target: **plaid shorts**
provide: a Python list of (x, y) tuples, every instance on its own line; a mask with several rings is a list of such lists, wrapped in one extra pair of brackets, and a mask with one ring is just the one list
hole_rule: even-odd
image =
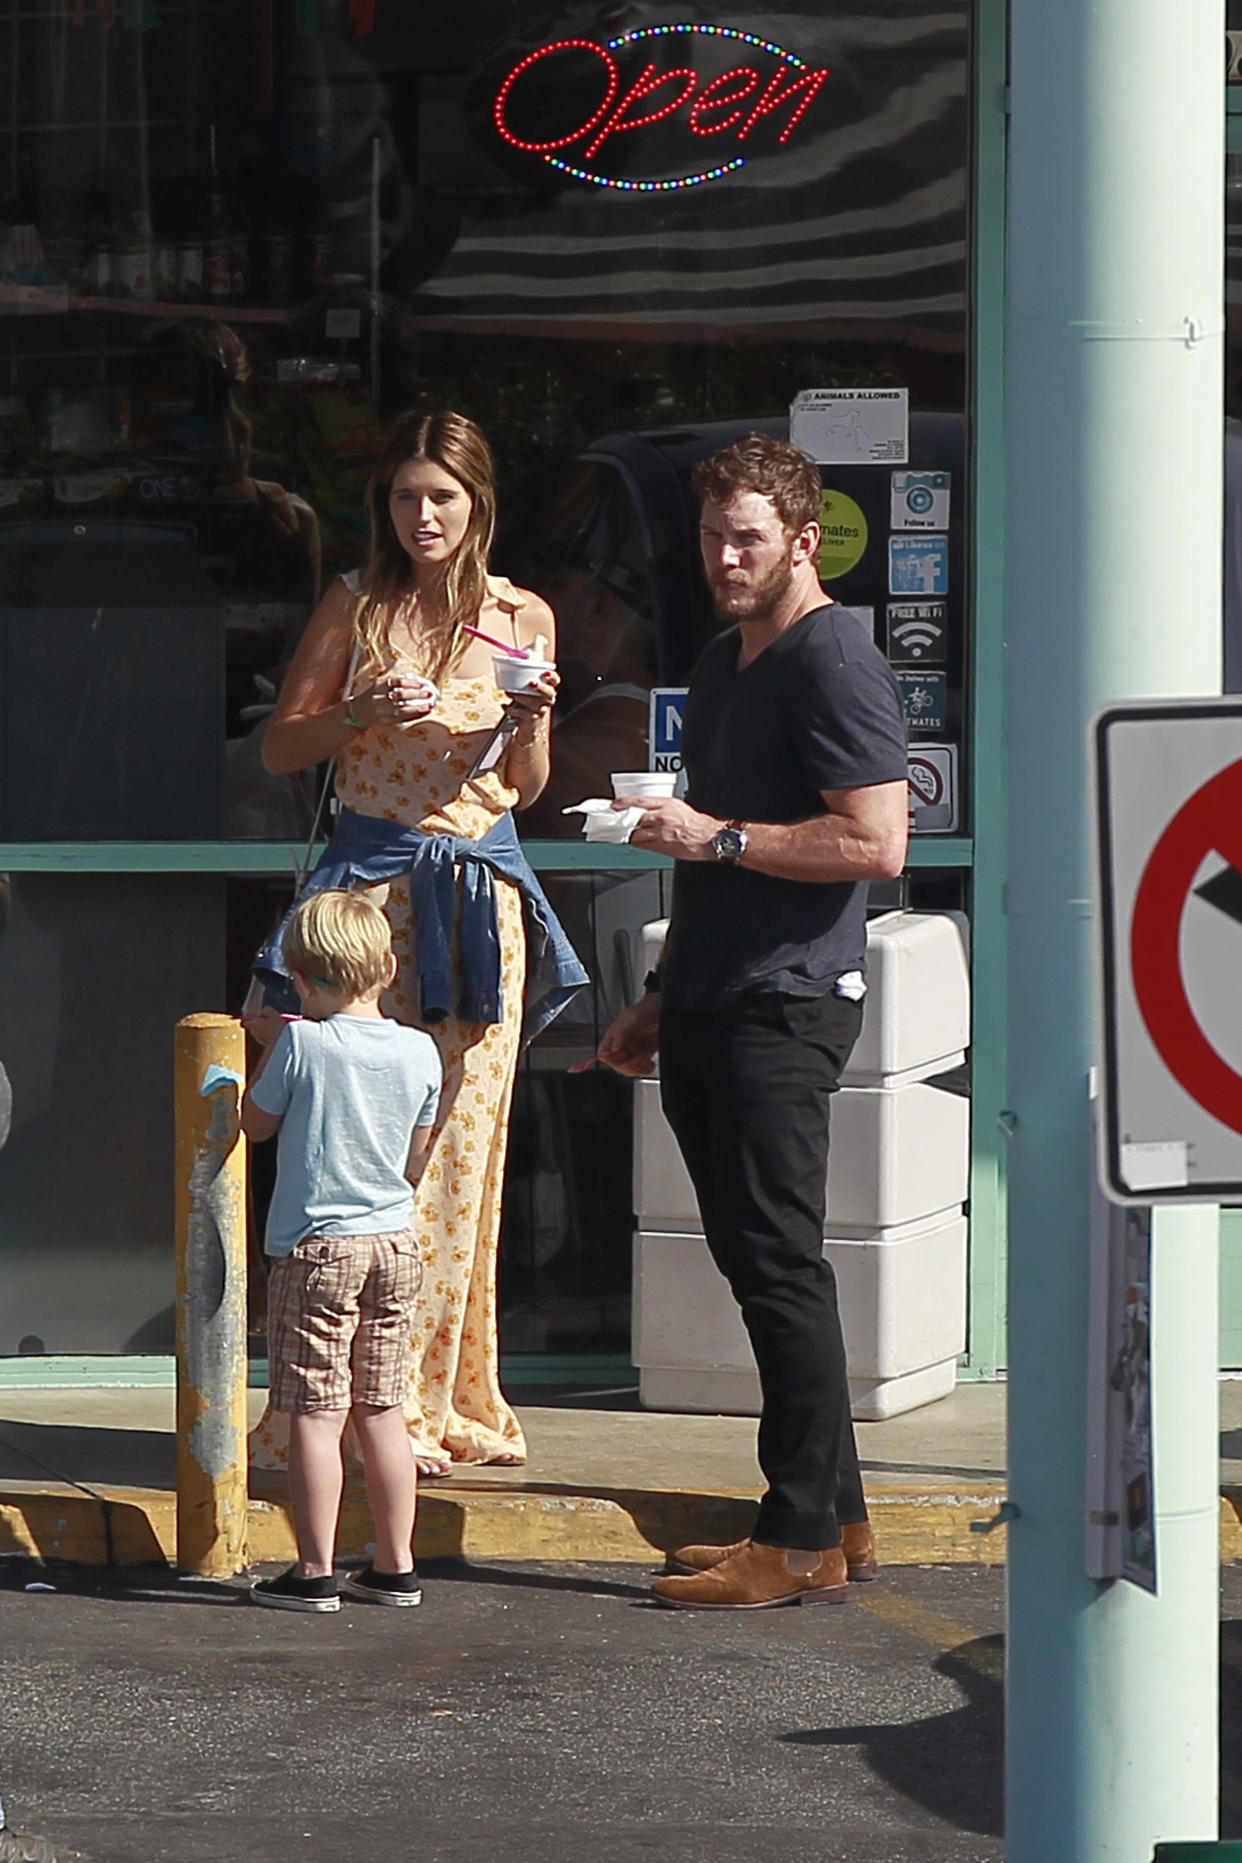
[(383, 1409), (405, 1403), (410, 1375), (413, 1307), (423, 1278), (415, 1237), (408, 1231), (357, 1236), (309, 1236), (272, 1264), (268, 1289), (269, 1401), (272, 1410), (301, 1412), (347, 1408), (355, 1402)]

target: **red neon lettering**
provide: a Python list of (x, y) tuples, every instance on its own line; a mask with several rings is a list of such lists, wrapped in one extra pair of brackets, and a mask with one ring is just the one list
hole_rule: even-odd
[[(592, 158), (609, 136), (622, 130), (632, 130), (650, 125), (673, 113), (688, 99), (698, 86), (698, 74), (691, 68), (675, 68), (662, 72), (653, 64), (648, 64), (629, 92), (623, 98), (616, 111), (603, 125), (598, 134), (583, 153), (586, 159)], [(650, 96), (668, 82), (680, 78), (687, 80), (683, 88), (675, 98), (658, 109), (628, 121), (624, 120), (626, 108), (646, 96)]]
[[(704, 87), (694, 99), (689, 110), (689, 127), (696, 134), (703, 136), (718, 134), (730, 128), (744, 113), (742, 103), (753, 92), (760, 82), (760, 72), (748, 67), (739, 67), (720, 74)], [(710, 112), (726, 108), (731, 104), (737, 104), (737, 108), (718, 122), (708, 123), (700, 120)], [(739, 88), (712, 96), (737, 78), (743, 80)]]
[[(563, 147), (589, 133), (611, 107), (620, 83), (619, 71), (615, 60), (607, 49), (593, 41), (571, 39), (544, 46), (524, 59), (508, 74), (497, 95), (494, 107), (494, 120), (498, 132), (511, 146), (524, 151), (542, 152)], [(603, 59), (608, 71), (608, 86), (603, 102), (585, 123), (569, 134), (554, 140), (538, 142), (523, 141), (511, 132), (505, 118), (505, 103), (516, 81), (536, 63), (547, 56), (572, 48), (580, 48), (591, 52)]]
[(779, 143), (787, 142), (797, 124), (830, 74), (829, 68), (805, 72), (782, 89), (782, 81), (786, 74), (783, 69), (778, 70), (772, 77), (747, 122), (738, 133), (739, 139), (744, 139), (762, 118), (776, 110), (805, 88), (806, 94), (778, 139)]

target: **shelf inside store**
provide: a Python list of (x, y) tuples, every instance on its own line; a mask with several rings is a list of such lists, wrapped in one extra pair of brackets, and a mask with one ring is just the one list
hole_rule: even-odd
[(174, 321), (207, 316), (231, 322), (257, 324), (292, 324), (314, 309), (312, 301), (293, 304), (243, 304), (227, 298), (190, 302), (71, 295), (11, 284), (0, 279), (0, 316), (71, 316), (79, 314), (112, 315), (149, 320), (165, 319)]

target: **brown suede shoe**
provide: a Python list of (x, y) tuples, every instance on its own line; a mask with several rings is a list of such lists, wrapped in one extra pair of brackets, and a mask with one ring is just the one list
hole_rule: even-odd
[[(874, 1532), (870, 1521), (847, 1524), (842, 1529), (842, 1549), (846, 1555), (849, 1582), (870, 1582), (879, 1575)], [(671, 1572), (691, 1574), (710, 1570), (737, 1554), (747, 1542), (742, 1541), (729, 1545), (690, 1545), (678, 1548), (666, 1555), (667, 1569)]]
[(767, 1608), (788, 1603), (842, 1603), (849, 1593), (845, 1557), (840, 1547), (824, 1550), (812, 1572), (791, 1572), (784, 1548), (748, 1541), (721, 1564), (692, 1576), (669, 1576), (656, 1581), (652, 1589), (659, 1603), (679, 1608), (737, 1610)]
[(727, 1545), (693, 1544), (677, 1548), (666, 1554), (666, 1568), (668, 1572), (691, 1575), (710, 1570), (738, 1554), (748, 1542), (742, 1541)]
[(842, 1525), (842, 1548), (846, 1557), (850, 1583), (870, 1582), (878, 1577), (878, 1561), (874, 1530), (869, 1520)]

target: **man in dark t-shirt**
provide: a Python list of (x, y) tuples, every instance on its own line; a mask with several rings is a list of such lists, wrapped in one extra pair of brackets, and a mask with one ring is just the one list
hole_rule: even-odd
[(904, 720), (897, 684), (858, 616), (830, 601), (818, 582), (820, 479), (816, 468), (789, 443), (753, 433), (696, 468), (703, 562), (719, 615), (729, 626), (708, 645), (693, 675), (682, 729), (687, 798), (646, 802), (632, 842), (676, 859), (673, 902), (666, 952), (641, 1001), (618, 1017), (600, 1044), (599, 1057), (622, 1073), (649, 1074), (659, 1048), (662, 1102), (694, 1183), (709, 1249), (736, 1296), (754, 1349), (763, 1398), (758, 1450), (767, 1485), (752, 1538), (733, 1547), (682, 1547), (654, 1589), (661, 1602), (686, 1608), (728, 1608), (844, 1598), (848, 1582), (875, 1576), (876, 1560), (855, 1450), (834, 1274), (822, 1255), (830, 1100), (862, 1024), (866, 882), (900, 874), (906, 851), (907, 777)]

